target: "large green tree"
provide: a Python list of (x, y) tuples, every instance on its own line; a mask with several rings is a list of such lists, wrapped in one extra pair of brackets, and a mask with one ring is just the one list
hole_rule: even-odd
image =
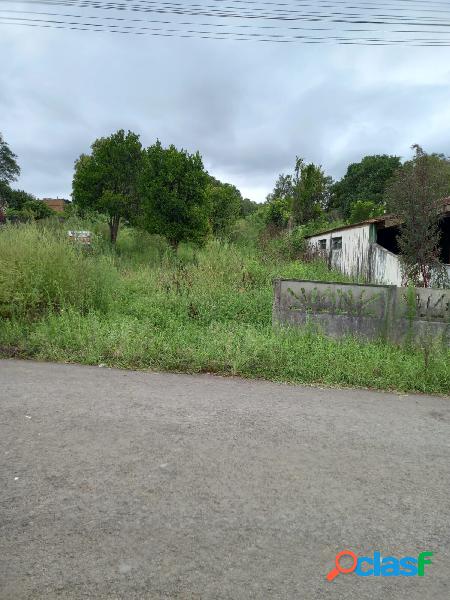
[(211, 177), (206, 189), (207, 198), (210, 208), (210, 220), (213, 234), (219, 236), (225, 236), (229, 234), (233, 226), (239, 217), (241, 212), (242, 196), (239, 190), (234, 186), (230, 184), (221, 182)]
[(349, 218), (355, 203), (359, 201), (370, 201), (378, 207), (384, 207), (384, 195), (387, 184), (394, 174), (401, 167), (401, 162), (399, 157), (390, 155), (370, 155), (364, 157), (360, 162), (350, 164), (344, 177), (333, 185), (329, 208), (337, 209), (343, 217)]
[(0, 208), (8, 204), (8, 200), (11, 192), (10, 184), (17, 179), (20, 173), (20, 168), (17, 162), (17, 156), (13, 153), (4, 139), (0, 131)]
[(443, 204), (442, 200), (450, 192), (450, 161), (441, 156), (426, 154), (419, 145), (414, 145), (415, 155), (413, 159), (405, 163), (401, 169), (397, 171), (386, 190), (386, 203), (389, 210), (401, 220), (399, 239), (400, 256), (406, 281), (417, 286), (427, 287), (435, 283), (448, 284), (447, 272), (440, 260), (440, 234), (439, 222)]
[(321, 166), (316, 165), (312, 163), (306, 164), (302, 158), (297, 158), (296, 162), (295, 173), (293, 180), (292, 215), (295, 224), (304, 224), (315, 220), (322, 214), (323, 210), (328, 203), (331, 183), (331, 178), (325, 174)]
[(122, 219), (132, 219), (137, 216), (138, 208), (138, 183), (143, 161), (143, 150), (138, 135), (130, 131), (120, 130), (108, 137), (98, 139), (91, 145), (91, 154), (82, 154), (75, 163), (75, 169), (72, 196), (74, 204), (83, 210), (92, 210), (107, 215), (110, 232), (110, 239), (112, 243), (116, 241), (120, 223)]
[(16, 180), (20, 173), (20, 168), (17, 162), (17, 157), (11, 150), (0, 132), (0, 181), (9, 184), (13, 181)]
[(264, 207), (264, 216), (266, 224), (272, 227), (276, 230), (286, 227), (291, 216), (292, 209), (294, 182), (293, 175), (281, 173), (278, 177), (273, 190), (267, 197)]
[(205, 171), (200, 153), (191, 154), (172, 145), (165, 149), (158, 140), (154, 145), (145, 150), (144, 155), (143, 168), (139, 187), (142, 204), (142, 212), (140, 223), (148, 232), (162, 235), (167, 238), (172, 247), (176, 248), (181, 241), (191, 241), (197, 243), (202, 243), (210, 231), (210, 206), (206, 190), (208, 183), (208, 175)]

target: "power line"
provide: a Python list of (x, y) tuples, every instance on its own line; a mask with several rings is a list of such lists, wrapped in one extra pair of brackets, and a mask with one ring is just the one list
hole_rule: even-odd
[[(201, 35), (201, 32), (181, 32), (173, 33), (161, 31), (159, 32), (138, 32), (108, 29), (94, 28), (77, 24), (61, 25), (43, 24), (0, 22), (0, 25), (17, 25), (21, 26), (51, 29), (63, 29), (81, 31), (103, 32), (134, 35), (145, 35), (161, 37), (186, 38), (241, 41), (250, 41), (274, 43), (292, 43), (298, 41), (305, 44), (322, 44), (328, 41), (340, 45), (375, 46), (389, 46), (405, 44), (405, 40), (396, 40), (368, 39), (360, 41), (349, 38), (343, 39), (327, 37), (322, 40), (320, 38), (290, 39), (255, 39), (247, 37), (238, 38), (224, 37), (223, 34), (219, 35)], [(450, 47), (450, 42), (442, 41), (432, 41), (426, 42), (414, 41), (411, 43), (406, 43), (407, 46), (414, 47)]]
[[(110, 17), (90, 15), (81, 15), (62, 13), (54, 13), (30, 11), (10, 10), (4, 10), (0, 9), (0, 13), (23, 14), (28, 15), (53, 16), (82, 19), (85, 18), (92, 20), (115, 21), (126, 23), (142, 23), (175, 24), (182, 26), (191, 26), (195, 25), (207, 27), (223, 28), (228, 27), (263, 30), (273, 30), (296, 31), (302, 30), (307, 31), (334, 31), (329, 27), (306, 27), (292, 26), (260, 25), (236, 24), (220, 23), (216, 24), (192, 21), (176, 21), (153, 19), (141, 19), (137, 18), (129, 19), (122, 17)], [(422, 33), (437, 33), (450, 35), (450, 30), (443, 31), (423, 30), (414, 30), (413, 34)], [(373, 32), (373, 29), (365, 28), (344, 29), (345, 32)], [(410, 31), (402, 29), (392, 29), (389, 33), (411, 33)], [(15, 20), (30, 20), (24, 17), (6, 17)]]
[(25, 22), (7, 21), (7, 17), (0, 17), (0, 25), (18, 25), (22, 26), (61, 29), (141, 35), (146, 35), (170, 37), (232, 40), (237, 41), (254, 41), (278, 43), (291, 43), (295, 42), (310, 43), (322, 43), (331, 42), (339, 44), (364, 45), (395, 45), (402, 44), (412, 46), (434, 46), (443, 47), (450, 46), (450, 40), (435, 40), (427, 38), (420, 38), (412, 40), (398, 39), (368, 38), (345, 38), (341, 36), (313, 36), (301, 35), (288, 37), (280, 36), (262, 35), (255, 33), (239, 34), (235, 32), (223, 32), (219, 34), (209, 31), (172, 29), (142, 27), (138, 28), (81, 22), (77, 21), (73, 22), (50, 20), (37, 20), (29, 19)]
[[(415, 21), (411, 18), (399, 17), (395, 15), (374, 14), (371, 18), (362, 18), (361, 14), (341, 12), (325, 13), (317, 11), (287, 14), (279, 14), (252, 12), (241, 13), (229, 12), (204, 10), (206, 5), (188, 5), (177, 2), (154, 2), (139, 0), (133, 0), (132, 4), (127, 4), (115, 2), (102, 2), (98, 0), (59, 0), (28, 0), (28, 4), (45, 4), (53, 6), (67, 6), (90, 7), (102, 10), (125, 10), (135, 12), (154, 12), (160, 14), (174, 14), (178, 16), (187, 15), (196, 17), (203, 16), (217, 18), (237, 18), (241, 20), (254, 19), (272, 20), (285, 22), (291, 20), (299, 20), (312, 22), (325, 21), (338, 24), (364, 24), (393, 26), (399, 24), (415, 27), (426, 26), (434, 27), (443, 25), (442, 19), (428, 16), (425, 23), (421, 20)], [(198, 10), (201, 6), (203, 10)], [(450, 11), (445, 12), (450, 15)]]
[[(128, 34), (173, 37), (198, 37), (204, 39), (231, 39), (237, 41), (256, 41), (278, 43), (326, 43), (368, 45), (408, 45), (444, 47), (450, 45), (450, 40), (436, 36), (447, 36), (450, 32), (450, 22), (428, 16), (425, 20), (414, 20), (409, 16), (388, 16), (388, 21), (384, 15), (372, 14), (365, 18), (356, 12), (346, 13), (346, 9), (364, 13), (370, 0), (357, 1), (347, 0), (324, 0), (314, 3), (309, 0), (301, 0), (295, 4), (309, 11), (290, 10), (293, 4), (251, 0), (206, 0), (217, 5), (144, 0), (132, 0), (128, 3), (99, 0), (22, 0), (20, 4), (53, 6), (62, 8), (67, 7), (90, 8), (102, 11), (116, 11), (122, 15), (128, 12), (168, 14), (177, 18), (187, 15), (195, 18), (208, 17), (220, 21), (208, 22), (132, 18), (101, 15), (91, 15), (12, 10), (0, 10), (9, 16), (0, 16), (0, 25), (39, 27)], [(271, 13), (261, 12), (253, 7), (263, 5), (277, 6), (277, 10)], [(336, 33), (341, 35), (321, 35), (293, 34), (294, 31)], [(329, 7), (336, 8), (335, 12), (321, 12), (316, 9), (319, 3), (321, 8)], [(422, 0), (396, 0), (403, 2), (422, 6)], [(235, 12), (235, 4), (246, 6), (246, 12)], [(443, 2), (429, 2), (427, 6), (450, 6)], [(305, 26), (285, 25), (296, 21), (303, 21)], [(279, 10), (279, 6), (290, 7), (288, 12)], [(219, 22), (224, 19), (240, 19), (230, 22)], [(56, 17), (73, 21), (50, 19), (48, 17)], [(450, 14), (450, 10), (446, 11), (438, 9), (437, 12)], [(420, 35), (429, 33), (431, 37), (416, 37)], [(392, 6), (384, 1), (385, 10)], [(379, 25), (389, 28), (380, 31)], [(367, 35), (356, 37), (355, 33)], [(431, 29), (416, 29), (429, 26)], [(428, 9), (429, 14), (437, 10)], [(17, 14), (34, 16), (12, 16)], [(158, 25), (151, 28), (148, 24)], [(46, 17), (40, 20), (37, 16)], [(17, 3), (12, 0), (8, 4)], [(440, 26), (440, 30), (432, 29)]]
[[(354, 3), (349, 5), (349, 0), (327, 0), (327, 4), (322, 4), (322, 8), (336, 8), (340, 1), (347, 10), (337, 10), (332, 13), (325, 13), (321, 10), (317, 10), (317, 4), (309, 0), (305, 0), (302, 6), (303, 11), (282, 9), (269, 13), (253, 8), (244, 12), (236, 12), (237, 6), (201, 4), (144, 0), (132, 0), (128, 3), (99, 0), (25, 0), (20, 3), (35, 4), (43, 4), (55, 6), (76, 6), (81, 8), (90, 7), (106, 10), (111, 10), (147, 12), (160, 11), (183, 13), (223, 17), (254, 18), (265, 18), (285, 20), (290, 18), (294, 19), (314, 15), (322, 17), (336, 15), (359, 16), (355, 13), (348, 12), (352, 10), (363, 12), (375, 7), (378, 11), (382, 8), (391, 12), (387, 15), (377, 12), (372, 14), (377, 17), (404, 18), (406, 17), (397, 11), (412, 10), (403, 7), (399, 8), (391, 3), (378, 3), (371, 5)], [(450, 14), (450, 6), (445, 10), (430, 7), (429, 2), (425, 8), (415, 8), (416, 12), (435, 14), (437, 13)], [(306, 13), (305, 8), (312, 8), (312, 12)], [(291, 4), (282, 4), (293, 8)], [(442, 17), (435, 17), (436, 21)]]

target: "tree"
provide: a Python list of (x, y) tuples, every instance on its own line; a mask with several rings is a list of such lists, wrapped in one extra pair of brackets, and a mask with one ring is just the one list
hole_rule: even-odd
[(401, 166), (400, 158), (396, 156), (382, 155), (370, 155), (365, 157), (358, 163), (350, 164), (344, 177), (333, 185), (329, 208), (338, 209), (344, 218), (349, 218), (353, 204), (358, 201), (371, 201), (377, 206), (384, 208), (384, 195), (387, 183)]
[(221, 182), (211, 178), (206, 190), (207, 197), (210, 207), (210, 220), (213, 234), (220, 236), (225, 236), (229, 234), (234, 224), (239, 217), (241, 209), (242, 196), (238, 189), (234, 186), (230, 184)]
[(254, 213), (258, 210), (259, 205), (257, 202), (253, 201), (248, 198), (241, 198), (240, 217), (245, 218)]
[(265, 208), (264, 212), (266, 224), (275, 228), (280, 229), (287, 226), (291, 215), (293, 194), (293, 179), (292, 175), (280, 174), (275, 184), (274, 189), (266, 198)]
[(0, 132), (0, 182), (8, 184), (16, 180), (20, 173), (20, 168), (16, 160), (17, 156), (11, 151), (8, 145)]
[(209, 217), (210, 213), (210, 207), (206, 191), (208, 180), (208, 175), (204, 169), (202, 159), (199, 153), (191, 154), (183, 150), (179, 151), (172, 145), (168, 148), (163, 148), (158, 140), (154, 145), (146, 149), (144, 153), (143, 169), (140, 181), (140, 194), (142, 202), (142, 215), (139, 223), (150, 233), (155, 233), (165, 236), (175, 249), (181, 241), (191, 241), (197, 243), (202, 243), (210, 231)]
[(54, 215), (54, 212), (43, 202), (39, 200), (33, 195), (23, 190), (16, 190), (12, 189), (6, 184), (5, 184), (3, 200), (6, 207), (6, 216), (10, 219), (15, 219), (21, 221), (36, 220), (46, 218)]
[(21, 221), (29, 221), (38, 220), (51, 217), (56, 213), (45, 203), (37, 199), (31, 195), (19, 190), (12, 193), (20, 194), (22, 201), (8, 206), (6, 212), (6, 216), (10, 219)]
[(17, 190), (9, 189), (9, 192), (7, 196), (7, 204), (9, 209), (15, 210), (19, 211), (23, 209), (26, 204), (29, 203), (36, 202), (37, 200), (35, 196), (23, 190)]
[(275, 200), (280, 200), (284, 201), (291, 202), (293, 194), (293, 187), (294, 187), (292, 175), (282, 173), (279, 175), (277, 180), (275, 184), (273, 192), (268, 195), (266, 201), (269, 203)]
[(295, 224), (303, 224), (317, 219), (322, 213), (328, 202), (329, 192), (331, 184), (331, 178), (325, 175), (321, 167), (312, 163), (306, 164), (303, 159), (297, 157), (293, 182), (293, 190), (292, 211), (293, 219)]
[(75, 163), (75, 169), (72, 195), (74, 204), (82, 210), (92, 210), (107, 215), (110, 232), (110, 239), (112, 243), (116, 242), (118, 232), (121, 220), (136, 218), (138, 210), (138, 198), (137, 189), (143, 158), (142, 148), (138, 135), (130, 131), (126, 135), (124, 130), (120, 130), (110, 136), (97, 139), (91, 146), (92, 154), (82, 154)]
[(420, 146), (414, 145), (415, 155), (411, 161), (406, 162), (396, 174), (388, 186), (386, 193), (387, 206), (401, 221), (399, 239), (400, 258), (407, 282), (418, 286), (429, 287), (432, 282), (442, 283), (446, 279), (447, 275), (444, 265), (440, 261), (440, 237), (439, 222), (442, 209), (442, 199), (450, 192), (450, 162), (437, 155), (427, 155)]
[(16, 180), (20, 173), (20, 168), (17, 162), (17, 157), (10, 149), (0, 131), (0, 208), (8, 205), (8, 201), (11, 193), (10, 183)]
[(4, 181), (0, 181), (0, 208), (5, 207), (7, 207), (9, 204), (12, 192), (13, 191), (9, 185), (9, 184)]
[(375, 202), (368, 200), (359, 200), (352, 203), (351, 208), (349, 219), (349, 223), (356, 223), (382, 215), (383, 209), (380, 205), (375, 204)]
[(264, 204), (264, 218), (267, 225), (271, 226), (276, 230), (285, 228), (288, 224), (291, 216), (291, 211), (290, 202), (285, 198), (276, 198)]

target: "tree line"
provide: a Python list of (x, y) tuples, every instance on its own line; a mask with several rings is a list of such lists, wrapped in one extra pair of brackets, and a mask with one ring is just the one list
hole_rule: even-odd
[(111, 243), (116, 241), (120, 223), (126, 221), (150, 233), (164, 235), (174, 248), (183, 240), (201, 244), (209, 235), (226, 236), (237, 219), (256, 209), (256, 203), (244, 198), (235, 186), (219, 181), (206, 172), (199, 152), (191, 154), (172, 145), (165, 149), (159, 140), (151, 146), (143, 148), (138, 135), (130, 131), (120, 130), (110, 136), (98, 139), (92, 144), (90, 153), (81, 155), (75, 164), (72, 196), (74, 204), (82, 210), (94, 210), (108, 216)]
[[(234, 185), (221, 182), (206, 171), (200, 153), (191, 154), (172, 145), (165, 149), (159, 141), (147, 148), (143, 147), (137, 134), (120, 130), (109, 136), (96, 139), (91, 146), (89, 153), (83, 154), (76, 160), (72, 186), (72, 197), (73, 205), (81, 215), (92, 212), (105, 215), (108, 221), (111, 242), (115, 244), (121, 222), (126, 222), (152, 233), (164, 235), (174, 248), (182, 241), (201, 243), (209, 236), (227, 236), (237, 219), (246, 217), (257, 209), (257, 203), (243, 197)], [(7, 216), (13, 219), (24, 220), (47, 218), (53, 214), (50, 208), (25, 191), (13, 189), (12, 185), (21, 173), (16, 157), (0, 133), (0, 218)]]
[[(386, 154), (365, 156), (360, 162), (350, 164), (344, 176), (336, 182), (320, 166), (297, 157), (292, 172), (280, 174), (272, 191), (261, 206), (243, 197), (235, 186), (219, 181), (207, 172), (199, 152), (191, 154), (172, 145), (165, 149), (159, 141), (144, 149), (138, 134), (119, 130), (111, 135), (94, 141), (89, 152), (80, 156), (75, 162), (72, 190), (73, 205), (82, 213), (93, 211), (107, 216), (111, 242), (115, 243), (121, 222), (127, 222), (150, 233), (163, 235), (175, 249), (182, 240), (200, 244), (210, 236), (228, 236), (239, 218), (247, 217), (254, 213), (274, 235), (300, 227), (307, 227), (309, 234), (337, 224), (354, 223), (389, 212), (397, 216), (401, 224), (398, 242), (403, 263), (411, 281), (429, 284), (433, 272), (441, 271), (439, 218), (443, 197), (450, 195), (450, 160), (442, 154), (428, 154), (418, 145), (413, 146), (414, 157), (402, 163), (400, 157)], [(10, 187), (20, 173), (16, 157), (0, 134), (0, 209), (6, 206), (9, 213), (38, 218), (49, 216), (51, 210), (32, 195)]]
[(45, 204), (37, 200), (35, 196), (23, 190), (12, 189), (11, 184), (16, 181), (20, 174), (20, 167), (17, 161), (17, 157), (12, 151), (0, 132), (0, 224), (6, 220), (6, 214), (10, 217), (16, 217), (24, 219), (34, 219), (44, 218), (52, 215), (52, 210)]
[(285, 227), (289, 224), (300, 225), (316, 221), (333, 221), (340, 220), (350, 223), (361, 221), (381, 214), (386, 210), (385, 195), (388, 182), (401, 167), (401, 157), (389, 155), (365, 156), (360, 162), (349, 165), (345, 174), (339, 181), (333, 181), (332, 177), (326, 175), (322, 167), (313, 163), (307, 163), (301, 158), (297, 157), (292, 174), (280, 174), (273, 190), (266, 200), (266, 222), (276, 227)]

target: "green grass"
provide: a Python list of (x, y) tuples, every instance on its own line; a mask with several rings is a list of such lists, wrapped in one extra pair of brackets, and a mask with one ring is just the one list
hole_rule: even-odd
[(429, 367), (425, 368), (421, 350), (381, 343), (366, 343), (352, 338), (336, 341), (304, 330), (271, 328), (272, 282), (274, 277), (338, 281), (347, 280), (341, 274), (330, 272), (324, 264), (268, 259), (251, 248), (215, 241), (200, 250), (183, 245), (175, 255), (161, 238), (141, 234), (130, 229), (123, 231), (115, 252), (98, 237), (90, 254), (70, 245), (56, 227), (52, 230), (29, 225), (4, 229), (0, 234), (0, 350), (3, 354), (88, 364), (104, 363), (115, 367), (190, 372), (209, 372), (299, 383), (365, 387), (434, 393), (450, 393), (450, 351), (434, 349)]

